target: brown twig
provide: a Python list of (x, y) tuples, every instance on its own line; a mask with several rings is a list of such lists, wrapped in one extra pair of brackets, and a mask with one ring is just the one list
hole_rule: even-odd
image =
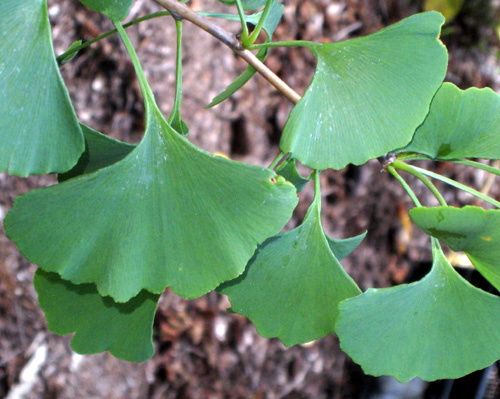
[(290, 87), (254, 55), (251, 51), (244, 49), (241, 43), (235, 36), (216, 24), (201, 16), (187, 7), (187, 6), (177, 0), (152, 0), (167, 10), (177, 19), (184, 19), (190, 22), (204, 30), (229, 47), (242, 58), (277, 89), (293, 102), (297, 103), (302, 97)]

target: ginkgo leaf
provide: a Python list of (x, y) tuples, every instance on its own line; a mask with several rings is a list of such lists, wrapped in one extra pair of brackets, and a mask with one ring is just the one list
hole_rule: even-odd
[(32, 191), (18, 198), (5, 220), (7, 234), (30, 261), (39, 265), (45, 270), (59, 273), (63, 278), (77, 284), (94, 282), (102, 296), (111, 295), (118, 303), (127, 301), (144, 289), (159, 294), (168, 286), (183, 297), (194, 298), (212, 290), (220, 284), (241, 274), (258, 245), (267, 238), (279, 232), (288, 220), (297, 202), (295, 187), (268, 169), (245, 164), (214, 156), (196, 147), (172, 129), (164, 119), (152, 99), (147, 98), (147, 129), (142, 142), (121, 161), (110, 166), (51, 187)]
[(289, 153), (303, 164), (315, 169), (341, 169), (348, 164), (359, 165), (409, 143), (416, 129), (425, 119), (432, 98), (444, 79), (447, 65), (447, 51), (438, 39), (444, 18), (435, 11), (415, 15), (369, 36), (331, 44), (304, 43), (317, 56), (317, 68), (310, 86), (292, 111), (284, 129), (280, 147), (283, 152)]
[(75, 334), (70, 344), (75, 352), (82, 354), (93, 354), (108, 351), (116, 357), (125, 360), (135, 362), (142, 362), (150, 358), (154, 352), (152, 337), (153, 323), (159, 296), (143, 291), (126, 303), (116, 303), (109, 297), (101, 297), (93, 284), (76, 285), (62, 279), (56, 273), (48, 273), (39, 268), (35, 275), (34, 282), (40, 305), (45, 312), (49, 329), (53, 332), (60, 335)]
[(277, 337), (287, 346), (312, 341), (334, 332), (334, 326), (338, 311), (337, 306), (340, 301), (357, 295), (361, 293), (356, 284), (344, 270), (331, 251), (328, 241), (322, 229), (320, 218), (320, 201), (318, 197), (313, 203), (302, 225), (292, 231), (280, 234), (267, 240), (258, 250), (241, 276), (234, 280), (224, 284), (216, 291), (228, 295), (233, 311), (249, 318), (255, 325), (259, 333), (265, 337)]
[(464, 251), (478, 271), (495, 287), (500, 291), (500, 210), (485, 210), (479, 207), (467, 206), (463, 208), (446, 207), (416, 208), (409, 212), (413, 221), (428, 234), (439, 239), (456, 251)]
[(22, 176), (67, 171), (76, 163), (84, 148), (84, 139), (57, 64), (53, 49), (46, 0), (1, 0), (0, 6), (0, 93), (2, 100), (0, 104), (0, 171), (7, 170), (12, 174)]
[(336, 239), (326, 236), (329, 245), (332, 252), (336, 258), (340, 261), (350, 255), (360, 244), (366, 236), (367, 232), (365, 232), (357, 236), (352, 237), (345, 239)]
[(377, 376), (384, 375), (391, 375), (404, 382), (416, 377), (429, 381), (440, 379), (455, 379), (488, 366), (500, 358), (500, 330), (497, 323), (500, 318), (500, 298), (485, 292), (471, 285), (460, 276), (451, 266), (440, 249), (434, 249), (434, 263), (431, 272), (422, 280), (412, 284), (383, 289), (370, 289), (362, 295), (345, 301), (340, 304), (340, 314), (335, 331), (339, 334), (341, 348), (356, 362), (360, 364), (366, 373)]
[(126, 302), (144, 289), (159, 294), (168, 286), (181, 295), (190, 298), (199, 296), (240, 275), (259, 244), (279, 231), (288, 220), (298, 201), (295, 187), (269, 169), (245, 164), (212, 155), (193, 145), (166, 122), (158, 108), (132, 45), (120, 23), (114, 22), (134, 65), (145, 101), (146, 115), (146, 131), (142, 142), (122, 160), (110, 166), (51, 187), (32, 191), (18, 198), (4, 221), (7, 233), (27, 258), (49, 272), (56, 272), (74, 284), (95, 283), (99, 294), (111, 297), (118, 302)]
[[(210, 108), (220, 103), (230, 97), (242, 87), (256, 74), (256, 70), (251, 66), (249, 65), (242, 74), (226, 87), (226, 89), (215, 97), (205, 108)], [(266, 42), (271, 42), (273, 34), (283, 15), (284, 7), (278, 0), (275, 0), (263, 25), (262, 28), (267, 34), (267, 38)], [(256, 26), (262, 15), (262, 11), (254, 14), (245, 16), (246, 21)], [(212, 13), (211, 16), (232, 20), (239, 20), (239, 15)], [(269, 50), (267, 47), (259, 50), (256, 56), (260, 61), (264, 62), (267, 57)]]
[(103, 13), (108, 16), (111, 20), (116, 21), (121, 21), (126, 18), (130, 10), (130, 8), (134, 0), (80, 0), (82, 3), (94, 11), (98, 12)]
[(305, 178), (301, 176), (297, 169), (295, 159), (289, 158), (284, 162), (277, 168), (276, 172), (290, 182), (297, 188), (297, 192), (301, 192), (305, 187), (305, 186), (312, 178)]
[(65, 173), (58, 176), (59, 181), (61, 182), (82, 174), (87, 174), (113, 164), (127, 156), (135, 147), (134, 145), (119, 141), (94, 130), (85, 125), (81, 124), (81, 128), (85, 137), (86, 149), (73, 169)]
[(426, 155), (432, 158), (445, 160), (449, 159), (466, 158), (500, 159), (500, 96), (489, 88), (480, 89), (476, 88), (471, 88), (464, 91), (450, 83), (444, 83), (437, 93), (431, 104), (430, 112), (424, 122), (416, 131), (412, 142), (405, 148), (403, 152), (414, 152)]

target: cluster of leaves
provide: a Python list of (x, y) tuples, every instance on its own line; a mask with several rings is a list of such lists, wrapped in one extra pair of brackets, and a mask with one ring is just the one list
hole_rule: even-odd
[[(59, 334), (75, 333), (71, 346), (80, 353), (110, 352), (121, 359), (139, 362), (153, 356), (152, 325), (159, 296), (167, 287), (187, 298), (195, 298), (215, 289), (229, 297), (233, 311), (249, 317), (263, 336), (280, 338), (288, 347), (337, 333), (343, 349), (371, 375), (390, 374), (404, 382), (416, 376), (429, 380), (460, 377), (500, 359), (500, 334), (495, 321), (500, 315), (500, 298), (471, 286), (449, 265), (437, 240), (466, 253), (480, 273), (500, 290), (499, 210), (449, 207), (426, 175), (445, 181), (499, 206), (498, 202), (452, 180), (402, 162), (420, 158), (463, 163), (500, 175), (498, 170), (467, 158), (499, 159), (500, 96), (488, 89), (461, 90), (444, 81), (448, 55), (438, 36), (445, 18), (435, 12), (420, 13), (371, 35), (338, 43), (272, 42), (272, 35), (284, 11), (277, 0), (223, 0), (228, 5), (236, 4), (240, 15), (208, 13), (204, 15), (242, 21), (242, 42), (248, 49), (259, 49), (258, 58), (264, 60), (271, 46), (304, 46), (317, 57), (317, 68), (310, 86), (290, 114), (280, 145), (282, 154), (273, 164), (277, 169), (252, 166), (207, 153), (187, 140), (188, 128), (180, 117), (182, 21), (176, 20), (178, 36), (177, 92), (172, 113), (167, 121), (160, 112), (133, 47), (121, 24), (134, 0), (81, 0), (85, 5), (110, 17), (132, 60), (144, 96), (147, 128), (138, 146), (116, 141), (78, 122), (58, 68), (86, 44), (78, 42), (56, 60), (53, 52), (46, 0), (3, 0), (0, 4), (3, 40), (0, 44), (0, 169), (21, 176), (58, 172), (60, 183), (19, 197), (5, 219), (6, 232), (29, 261), (39, 265), (34, 284), (51, 330)], [(338, 170), (349, 164), (360, 165), (389, 153), (397, 154), (387, 169), (404, 187), (417, 207), (409, 213), (413, 221), (432, 237), (434, 264), (429, 276), (413, 284), (384, 289), (369, 289), (364, 294), (339, 263), (360, 244), (365, 235), (341, 240), (327, 237), (321, 224), (320, 171), (330, 168)], [(297, 193), (313, 179), (315, 197), (301, 226), (280, 234), (298, 202)], [(425, 208), (396, 170), (408, 172), (419, 178), (439, 200), (441, 207)], [(251, 66), (209, 105), (215, 105), (232, 95), (256, 73)], [(298, 175), (296, 161), (314, 169), (308, 178)], [(261, 28), (267, 33), (264, 43), (254, 46)], [(247, 23), (256, 27), (248, 33)]]

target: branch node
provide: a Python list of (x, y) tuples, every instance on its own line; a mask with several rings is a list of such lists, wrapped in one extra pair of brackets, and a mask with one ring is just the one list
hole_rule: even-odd
[(382, 166), (382, 169), (379, 171), (382, 173), (386, 171), (388, 166), (389, 166), (397, 160), (397, 156), (393, 153), (389, 153), (385, 155), (378, 158), (377, 159)]
[(228, 32), (220, 26), (213, 23), (195, 12), (182, 3), (176, 0), (152, 0), (170, 12), (175, 19), (181, 19), (186, 20), (196, 25), (207, 32), (232, 49), (259, 73), (289, 99), (296, 104), (301, 97), (272, 71), (250, 51), (245, 48), (238, 37)]

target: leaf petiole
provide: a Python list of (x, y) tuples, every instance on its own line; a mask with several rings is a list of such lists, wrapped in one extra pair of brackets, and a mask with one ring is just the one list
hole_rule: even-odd
[(414, 192), (408, 184), (390, 164), (386, 169), (400, 184), (407, 193), (417, 208), (422, 206), (418, 198)]
[(459, 159), (457, 160), (451, 160), (451, 162), (461, 164), (483, 170), (487, 172), (491, 173), (495, 175), (500, 176), (500, 170), (492, 166), (483, 164), (479, 162), (469, 160), (465, 159)]
[(497, 201), (480, 192), (454, 180), (448, 178), (433, 172), (413, 166), (416, 171), (433, 178), (439, 180), (452, 186), (460, 189), (472, 195), (477, 197), (490, 204), (500, 209), (500, 202)]
[(439, 191), (435, 186), (425, 175), (424, 170), (413, 166), (408, 165), (400, 160), (395, 161), (390, 165), (396, 169), (402, 170), (409, 173), (417, 178), (429, 189), (439, 202), (443, 206), (448, 206), (444, 198)]
[(268, 169), (274, 169), (274, 167), (276, 167), (278, 163), (282, 160), (285, 155), (283, 152), (280, 152), (273, 162), (268, 166)]
[(182, 20), (175, 19), (177, 38), (176, 61), (176, 78), (175, 95), (174, 102), (171, 114), (168, 120), (168, 123), (173, 126), (175, 130), (184, 135), (188, 134), (186, 127), (181, 118), (180, 114), (180, 110), (182, 99), (182, 30)]
[(315, 44), (315, 43), (309, 41), (303, 40), (294, 40), (290, 41), (269, 42), (258, 44), (252, 45), (247, 48), (250, 50), (254, 50), (264, 48), (269, 48), (292, 47), (306, 47), (308, 48)]
[(116, 21), (112, 21), (115, 26), (118, 33), (121, 39), (125, 46), (133, 65), (141, 87), (142, 92), (146, 105), (151, 104), (155, 104), (154, 96), (148, 83), (141, 65), (136, 52), (129, 38), (120, 22)]
[(236, 4), (241, 23), (242, 30), (241, 37), (241, 41), (244, 42), (248, 39), (249, 34), (248, 29), (246, 22), (246, 19), (244, 10), (242, 5), (241, 0), (236, 0)]
[(271, 10), (273, 4), (275, 0), (267, 0), (264, 9), (260, 18), (257, 24), (252, 32), (250, 36), (245, 39), (242, 38), (242, 43), (245, 48), (250, 47), (256, 41), (259, 36), (265, 22)]
[(410, 153), (402, 153), (397, 155), (397, 159), (400, 160), (404, 161), (417, 160), (434, 160), (434, 159), (424, 155), (412, 152)]
[(314, 197), (310, 207), (306, 215), (310, 213), (311, 212), (316, 212), (319, 221), (321, 218), (321, 196), (320, 171), (315, 169), (311, 174), (311, 178), (315, 179), (314, 180)]
[[(114, 29), (85, 42), (78, 46), (69, 49), (57, 57), (57, 61), (59, 66), (61, 66), (62, 62), (69, 57), (99, 41), (104, 39), (117, 33), (117, 29)], [(125, 29), (138, 23), (156, 18), (171, 15), (169, 11), (162, 11), (146, 15), (142, 17), (138, 18), (123, 25)]]

